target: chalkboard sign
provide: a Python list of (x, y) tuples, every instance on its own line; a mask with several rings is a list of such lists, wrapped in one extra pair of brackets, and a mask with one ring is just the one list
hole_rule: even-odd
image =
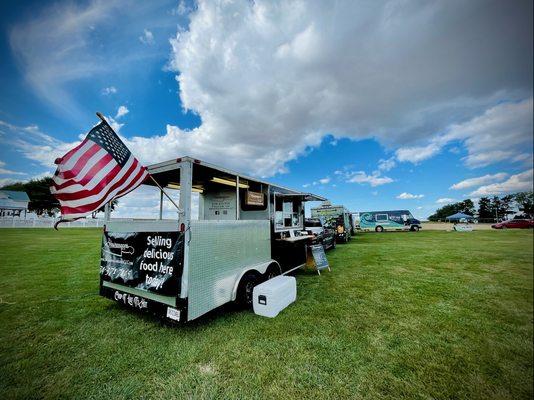
[(315, 269), (320, 273), (321, 270), (326, 269), (330, 269), (323, 246), (319, 244), (317, 245), (311, 245), (310, 247), (312, 256), (313, 256), (314, 261), (315, 265)]
[(172, 231), (174, 232), (104, 232), (102, 242), (100, 276), (103, 280), (165, 295), (175, 295), (179, 292), (183, 266), (184, 232)]

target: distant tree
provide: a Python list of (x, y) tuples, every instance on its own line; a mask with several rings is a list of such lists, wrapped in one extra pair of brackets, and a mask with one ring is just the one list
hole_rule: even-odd
[(514, 212), (513, 208), (515, 204), (514, 205), (515, 202), (514, 197), (516, 196), (510, 194), (505, 196), (501, 197), (501, 210), (498, 211), (504, 215), (502, 216), (506, 216), (506, 215)]
[(467, 199), (463, 201), (455, 204), (457, 204), (456, 210), (457, 208), (458, 212), (459, 212), (473, 216), (474, 216), (475, 212), (475, 207), (473, 202), (471, 199)]
[(483, 197), (479, 199), (478, 218), (482, 220), (485, 219), (489, 219), (494, 218), (494, 214), (492, 214), (491, 201), (488, 197)]
[[(105, 211), (105, 205), (101, 207), (96, 211), (91, 214), (92, 218), (96, 218), (96, 215), (100, 212), (104, 213)], [(114, 211), (115, 209), (118, 204), (118, 200), (115, 199), (111, 201), (110, 206), (110, 211)]]
[(19, 182), (4, 186), (2, 189), (26, 192), (30, 200), (27, 211), (34, 212), (38, 215), (45, 215), (54, 216), (59, 210), (59, 202), (54, 198), (49, 189), (52, 184), (52, 177), (46, 177), (41, 179), (31, 180), (28, 182)]
[(431, 221), (445, 220), (449, 216), (456, 213), (461, 212), (472, 215), (474, 214), (474, 205), (472, 201), (468, 199), (464, 201), (456, 203), (448, 204), (436, 210), (436, 212), (427, 218)]
[(533, 190), (528, 192), (521, 192), (514, 194), (514, 198), (519, 210), (528, 215), (533, 216), (534, 214), (534, 194)]
[[(50, 192), (50, 188), (53, 182), (51, 177), (46, 177), (35, 180), (31, 180), (27, 182), (17, 182), (3, 187), (0, 189), (26, 192), (30, 200), (28, 207), (28, 211), (33, 212), (40, 216), (44, 215), (53, 216), (59, 212), (60, 208), (60, 204)], [(114, 210), (118, 202), (117, 200), (113, 200), (111, 204), (111, 209)], [(104, 207), (103, 207), (96, 212), (103, 211), (104, 211)], [(93, 213), (93, 218), (96, 217), (96, 213)]]

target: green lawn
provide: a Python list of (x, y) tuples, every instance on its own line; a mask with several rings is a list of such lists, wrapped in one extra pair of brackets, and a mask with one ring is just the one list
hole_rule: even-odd
[(298, 273), (298, 300), (273, 320), (225, 308), (184, 327), (166, 327), (153, 318), (127, 310), (97, 295), (100, 230), (65, 229), (59, 230), (0, 229), (0, 398), (164, 398), (317, 398), (432, 398), (525, 399), (533, 397), (533, 231), (482, 231), (470, 233), (439, 232), (363, 234), (328, 254), (333, 271), (321, 274)]

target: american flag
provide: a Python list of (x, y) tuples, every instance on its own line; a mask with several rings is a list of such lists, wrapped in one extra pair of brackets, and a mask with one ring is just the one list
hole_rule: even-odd
[(130, 152), (110, 126), (104, 120), (90, 130), (85, 139), (76, 147), (55, 161), (58, 166), (53, 178), (53, 184), (50, 188), (51, 192), (60, 202), (62, 221), (75, 219), (87, 216), (115, 198), (121, 197), (137, 187), (147, 178), (148, 172)]

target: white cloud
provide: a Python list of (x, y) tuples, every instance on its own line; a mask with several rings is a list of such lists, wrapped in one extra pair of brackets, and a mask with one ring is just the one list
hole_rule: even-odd
[(11, 178), (0, 178), (0, 188), (14, 183), (18, 182), (18, 181)]
[(490, 183), (504, 180), (508, 175), (507, 173), (497, 173), (495, 174), (487, 174), (483, 176), (472, 178), (467, 179), (452, 185), (449, 189), (459, 190), (468, 188), (476, 186), (485, 185)]
[(22, 127), (0, 121), (0, 129), (9, 133), (0, 137), (1, 142), (23, 155), (25, 158), (36, 161), (42, 165), (51, 168), (54, 166), (54, 160), (61, 156), (80, 143), (80, 140), (72, 142), (65, 142), (56, 139), (51, 136), (41, 132), (37, 126), (33, 125)]
[(129, 113), (129, 109), (126, 106), (122, 105), (120, 106), (119, 106), (118, 110), (114, 118), (117, 119), (118, 119), (125, 115)]
[(432, 143), (426, 146), (402, 147), (396, 151), (396, 155), (397, 159), (401, 162), (407, 162), (418, 163), (432, 157), (439, 152), (440, 148), (438, 145)]
[(492, 195), (499, 195), (509, 193), (524, 191), (533, 191), (533, 169), (531, 169), (511, 176), (506, 181), (499, 183), (495, 183), (479, 187), (479, 188), (471, 193), (470, 196), (482, 197)]
[(385, 176), (381, 176), (375, 171), (372, 175), (368, 175), (363, 171), (357, 171), (359, 172), (352, 173), (350, 177), (347, 182), (363, 184), (366, 183), (370, 184), (370, 186), (374, 187), (379, 186), (390, 183), (394, 181), (393, 179)]
[(139, 36), (139, 41), (140, 39), (141, 43), (148, 45), (152, 45), (155, 43), (153, 34), (150, 30), (146, 29), (143, 30), (143, 35)]
[(422, 194), (413, 194), (405, 192), (404, 192), (395, 197), (398, 199), (419, 199), (424, 197), (424, 195)]
[[(477, 116), (466, 122), (458, 124), (453, 124), (447, 127), (445, 134), (433, 137), (427, 146), (403, 147), (396, 151), (397, 159), (401, 161), (406, 161), (416, 163), (434, 156), (446, 145), (454, 141), (461, 141), (466, 147), (468, 154), (463, 160), (467, 166), (473, 168), (487, 166), (501, 161), (516, 162), (532, 159), (533, 124), (532, 120), (533, 108), (533, 97), (519, 102), (502, 103), (488, 109), (482, 114)], [(530, 154), (523, 151), (530, 150)]]
[(117, 93), (117, 89), (113, 86), (109, 86), (111, 87), (106, 87), (102, 89), (101, 93), (103, 94), (101, 95), (109, 95)]
[(124, 44), (139, 34), (139, 26), (154, 25), (167, 35), (176, 30), (177, 22), (171, 14), (162, 12), (162, 6), (173, 7), (174, 0), (166, 0), (155, 2), (133, 2), (129, 0), (92, 0), (81, 2), (39, 2), (26, 17), (22, 17), (11, 26), (8, 33), (10, 46), (22, 75), (31, 90), (62, 119), (79, 125), (82, 120), (85, 124), (89, 119), (87, 110), (81, 103), (87, 93), (79, 88), (78, 83), (88, 83), (95, 88), (104, 87), (102, 94), (107, 93), (106, 87), (110, 79), (129, 79), (137, 86), (142, 85), (143, 79), (138, 79), (142, 73), (148, 74), (147, 62), (161, 64), (168, 50), (159, 49), (155, 46), (129, 46)]
[(177, 7), (171, 10), (171, 13), (174, 15), (185, 15), (193, 11), (193, 8), (188, 6), (184, 0), (180, 0)]
[(6, 164), (5, 162), (0, 160), (0, 174), (7, 175), (26, 175), (26, 173), (22, 172), (15, 171), (3, 168)]
[[(334, 6), (327, 2), (279, 1), (261, 1), (209, 2), (201, 0), (189, 16), (188, 31), (180, 28), (173, 40), (169, 65), (176, 71), (183, 108), (198, 113), (202, 122), (200, 127), (186, 131), (170, 124), (160, 135), (150, 137), (132, 136), (126, 143), (143, 162), (152, 163), (186, 154), (254, 174), (265, 176), (287, 171), (286, 164), (320, 143), (327, 133), (337, 138), (375, 138), (390, 148), (405, 147), (396, 158), (416, 162), (439, 152), (441, 141), (426, 143), (427, 138), (482, 115), (504, 98), (512, 102), (532, 96), (532, 65), (524, 61), (532, 58), (530, 7), (524, 3), (486, 5), (485, 1), (427, 3), (411, 2), (372, 2), (364, 7), (358, 2), (341, 1)], [(81, 4), (67, 3), (49, 7), (33, 20), (15, 26), (10, 33), (10, 43), (28, 82), (44, 99), (66, 115), (82, 114), (68, 89), (68, 83), (101, 75), (109, 82), (110, 71), (129, 71), (132, 61), (146, 54), (125, 55), (123, 43), (114, 36), (116, 46), (103, 53), (94, 42), (94, 33), (88, 26), (97, 25), (101, 32), (115, 33), (126, 31), (135, 39), (139, 26), (158, 26), (148, 22), (138, 25), (146, 13), (146, 5), (128, 6), (125, 0), (95, 1)], [(393, 179), (374, 174), (367, 180), (381, 185)], [(462, 23), (467, 12), (472, 16), (469, 24)], [(143, 46), (145, 54), (159, 46)], [(124, 22), (118, 30), (116, 26), (119, 19)]]
[(378, 170), (386, 172), (392, 169), (396, 166), (396, 162), (394, 157), (392, 157), (388, 159), (380, 159), (378, 163)]
[(441, 204), (449, 204), (455, 202), (456, 200), (452, 198), (439, 198), (436, 202), (436, 203)]
[(323, 185), (328, 184), (331, 180), (331, 178), (330, 177), (326, 177), (310, 183), (307, 183), (303, 185), (301, 185), (305, 188), (312, 186)]
[[(513, 101), (530, 97), (532, 79), (529, 64), (521, 62), (532, 53), (530, 41), (526, 39), (530, 20), (526, 8), (499, 5), (491, 8), (476, 0), (468, 5), (450, 2), (420, 4), (416, 2), (391, 3), (374, 2), (364, 8), (357, 2), (339, 2), (334, 8), (328, 3), (242, 1), (219, 3), (200, 1), (192, 14), (188, 31), (180, 30), (172, 43), (171, 67), (179, 72), (180, 98), (185, 109), (199, 113), (203, 125), (188, 133), (170, 125), (157, 143), (164, 143), (174, 150), (172, 156), (186, 152), (201, 158), (205, 155), (214, 162), (224, 161), (239, 169), (248, 168), (261, 175), (285, 171), (284, 163), (301, 155), (311, 146), (317, 146), (327, 132), (337, 138), (346, 137), (357, 139), (372, 137), (391, 147), (405, 146), (397, 155), (399, 160), (419, 162), (439, 152), (442, 143), (421, 143), (423, 139), (445, 131), (458, 122), (468, 121), (493, 106), (504, 97)], [(470, 24), (460, 23), (467, 12), (474, 16)], [(514, 15), (514, 25), (502, 16), (506, 15)], [(482, 34), (488, 39), (482, 43), (475, 39)], [(491, 62), (497, 56), (502, 63)]]

